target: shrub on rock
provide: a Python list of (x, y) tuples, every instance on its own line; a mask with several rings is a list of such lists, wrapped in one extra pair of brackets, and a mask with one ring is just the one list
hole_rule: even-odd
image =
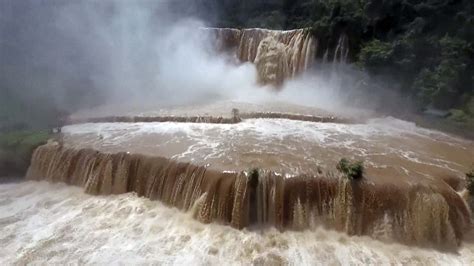
[(348, 178), (352, 180), (359, 179), (363, 177), (364, 168), (363, 163), (363, 161), (355, 161), (351, 162), (351, 161), (345, 158), (342, 158), (337, 165), (337, 169), (342, 173)]

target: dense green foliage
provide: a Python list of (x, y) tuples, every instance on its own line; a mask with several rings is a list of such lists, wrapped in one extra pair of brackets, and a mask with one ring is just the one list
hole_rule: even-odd
[(352, 180), (357, 179), (359, 179), (363, 177), (364, 168), (363, 163), (362, 161), (350, 161), (346, 158), (342, 158), (337, 165), (337, 170), (338, 170), (342, 173), (348, 178)]
[(239, 27), (262, 27), (280, 29), (310, 27), (320, 41), (319, 58), (327, 48), (331, 51), (335, 46), (340, 35), (345, 33), (349, 38), (350, 58), (374, 77), (383, 76), (396, 81), (399, 85), (393, 88), (414, 101), (420, 109), (431, 108), (452, 111), (452, 119), (464, 122), (474, 117), (474, 93), (473, 89), (474, 63), (474, 1), (469, 0), (297, 0), (225, 0), (218, 3), (219, 15), (215, 22), (216, 26)]
[(66, 120), (67, 113), (58, 109), (54, 103), (37, 96), (36, 99), (26, 99), (0, 85), (0, 133), (4, 132), (24, 130), (41, 130), (56, 127), (62, 123), (62, 120)]
[(45, 143), (49, 139), (50, 135), (47, 131), (14, 131), (6, 133), (0, 133), (0, 177), (12, 175), (23, 175), (28, 167), (32, 152), (37, 147)]
[(29, 101), (13, 93), (4, 87), (0, 87), (0, 178), (9, 177), (20, 177), (24, 175), (29, 165), (33, 150), (40, 145), (45, 143), (50, 137), (51, 128), (60, 126), (66, 114), (58, 110), (55, 105), (42, 99), (37, 98), (37, 101)]

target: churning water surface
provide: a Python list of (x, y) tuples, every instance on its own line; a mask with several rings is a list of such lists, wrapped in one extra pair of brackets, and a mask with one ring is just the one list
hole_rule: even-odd
[(201, 164), (209, 164), (213, 167), (224, 170), (247, 170), (252, 167), (256, 167), (293, 174), (310, 173), (319, 169), (334, 170), (337, 162), (343, 157), (365, 160), (367, 175), (376, 181), (401, 182), (418, 182), (425, 179), (431, 180), (454, 176), (462, 179), (471, 166), (474, 155), (474, 142), (452, 136), (436, 131), (421, 128), (412, 123), (388, 117), (374, 119), (358, 124), (318, 123), (277, 119), (250, 119), (238, 124), (201, 124), (168, 122), (164, 123), (104, 123), (71, 125), (64, 128), (65, 143), (70, 146), (81, 148), (92, 148), (107, 152), (127, 152), (161, 156)]
[(397, 264), (420, 265), (474, 265), (474, 243), (469, 241), (463, 243), (457, 253), (444, 253), (439, 251), (377, 241), (366, 237), (353, 237), (320, 228), (312, 231), (297, 232), (293, 231), (281, 232), (271, 228), (263, 229), (237, 230), (230, 227), (216, 224), (203, 224), (192, 219), (190, 215), (165, 206), (159, 202), (138, 197), (131, 193), (114, 196), (91, 196), (83, 193), (81, 188), (43, 182), (27, 182), (0, 185), (0, 265), (33, 263), (40, 264), (61, 264), (65, 263), (82, 264), (144, 264), (207, 265), (211, 264), (226, 265), (252, 264), (263, 265), (289, 264), (298, 265), (390, 265)]

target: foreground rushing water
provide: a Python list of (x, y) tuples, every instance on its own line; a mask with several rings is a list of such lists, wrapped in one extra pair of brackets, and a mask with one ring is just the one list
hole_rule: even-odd
[(474, 265), (474, 243), (468, 240), (462, 245), (457, 253), (444, 253), (433, 250), (380, 242), (364, 237), (349, 237), (340, 233), (319, 229), (313, 231), (295, 232), (290, 231), (281, 233), (274, 229), (250, 230), (236, 230), (229, 227), (215, 224), (205, 225), (194, 220), (187, 214), (165, 206), (158, 202), (138, 197), (132, 194), (105, 197), (85, 195), (80, 188), (63, 185), (29, 181), (21, 183), (0, 185), (0, 264), (49, 263), (85, 263), (102, 264), (106, 263), (161, 264), (247, 264), (251, 263), (272, 265), (286, 263), (301, 265), (317, 264), (321, 265), (378, 264), (457, 265)]

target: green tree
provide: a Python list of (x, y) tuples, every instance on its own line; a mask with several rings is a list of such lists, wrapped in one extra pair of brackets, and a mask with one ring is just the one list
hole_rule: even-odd
[(383, 42), (379, 40), (375, 39), (366, 44), (361, 50), (359, 57), (359, 62), (367, 69), (372, 72), (376, 72), (378, 68), (387, 66), (387, 65), (391, 64), (393, 52), (393, 49), (391, 44), (387, 42)]
[(433, 68), (426, 67), (418, 76), (414, 83), (415, 90), (418, 90), (418, 97), (424, 105), (430, 105), (437, 108), (444, 109), (448, 109), (454, 106), (461, 97), (463, 89), (462, 76), (466, 74), (468, 63), (468, 58), (470, 47), (468, 43), (462, 39), (445, 36), (439, 42), (441, 53), (439, 60), (439, 64)]

